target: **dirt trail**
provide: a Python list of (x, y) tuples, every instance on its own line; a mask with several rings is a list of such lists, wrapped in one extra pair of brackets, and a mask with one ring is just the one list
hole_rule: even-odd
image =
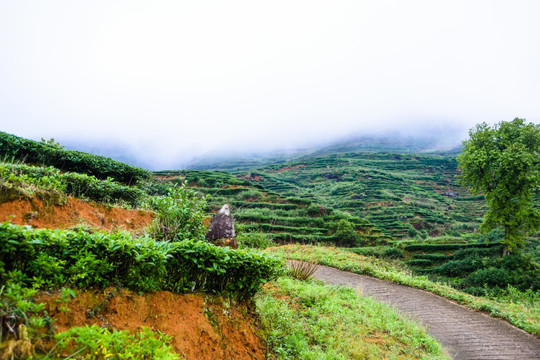
[(366, 276), (351, 273), (324, 266), (319, 266), (313, 277), (328, 283), (352, 287), (360, 289), (362, 294), (370, 296), (379, 301), (393, 306), (401, 312), (422, 323), (433, 337), (437, 338), (447, 349), (450, 355), (456, 360), (475, 359), (501, 359), (517, 360), (522, 359), (527, 360), (540, 359), (540, 340), (529, 334), (501, 320), (490, 317), (479, 312), (475, 312), (441, 297), (425, 291)]

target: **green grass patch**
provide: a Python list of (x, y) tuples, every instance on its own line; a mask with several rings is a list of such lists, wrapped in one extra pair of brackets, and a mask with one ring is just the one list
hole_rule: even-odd
[(282, 359), (437, 359), (450, 359), (443, 352), (441, 345), (427, 334), (425, 330), (415, 323), (402, 317), (385, 305), (378, 303), (367, 297), (360, 297), (353, 289), (342, 287), (324, 285), (315, 281), (301, 281), (283, 277), (271, 283), (260, 293), (256, 296), (256, 303), (271, 351), (271, 358)]

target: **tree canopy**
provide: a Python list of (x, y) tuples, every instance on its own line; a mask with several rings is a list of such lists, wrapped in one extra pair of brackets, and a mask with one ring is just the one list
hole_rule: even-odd
[(533, 232), (540, 229), (540, 211), (535, 204), (540, 193), (540, 126), (532, 123), (526, 123), (524, 119), (516, 118), (512, 121), (508, 122), (503, 121), (491, 127), (484, 123), (479, 124), (469, 132), (470, 139), (463, 141), (462, 153), (458, 157), (459, 167), (461, 171), (460, 182), (476, 195), (483, 194), (487, 202), (489, 209), (480, 228), (481, 233), (486, 233), (497, 228), (502, 228), (504, 235), (505, 254), (523, 246), (526, 239)]

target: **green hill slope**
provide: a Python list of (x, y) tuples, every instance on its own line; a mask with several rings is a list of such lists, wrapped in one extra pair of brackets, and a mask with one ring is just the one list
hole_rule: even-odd
[(156, 180), (148, 191), (155, 194), (160, 194), (166, 191), (167, 187), (173, 184), (180, 184), (187, 180), (188, 185), (195, 188), (204, 195), (210, 195), (209, 200), (210, 211), (216, 211), (225, 203), (231, 205), (237, 224), (241, 224), (242, 230), (269, 233), (276, 242), (301, 242), (305, 243), (324, 242), (342, 245), (356, 245), (346, 243), (336, 233), (339, 221), (345, 220), (352, 224), (361, 241), (373, 244), (384, 243), (390, 239), (368, 220), (341, 211), (337, 211), (329, 206), (324, 206), (308, 198), (281, 195), (258, 184), (254, 179), (248, 180), (223, 171), (203, 171), (189, 170), (187, 171), (160, 171), (154, 173)]
[(458, 172), (455, 157), (435, 154), (357, 153), (328, 154), (301, 158), (291, 163), (267, 166), (250, 172), (246, 178), (284, 196), (296, 196), (344, 211), (372, 222), (386, 234), (397, 239), (445, 235), (464, 236), (475, 233), (485, 209), (482, 197), (473, 197), (456, 184), (456, 176)]

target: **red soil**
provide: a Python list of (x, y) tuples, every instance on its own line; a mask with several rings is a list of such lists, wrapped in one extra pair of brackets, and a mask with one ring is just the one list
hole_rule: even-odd
[(48, 205), (38, 198), (28, 199), (23, 198), (0, 203), (0, 222), (9, 221), (18, 225), (29, 225), (39, 228), (67, 228), (79, 225), (89, 225), (93, 227), (110, 231), (124, 229), (130, 231), (138, 231), (143, 229), (150, 224), (154, 216), (154, 213), (141, 210), (134, 210), (119, 208), (93, 203), (89, 203), (75, 198), (69, 197), (66, 203), (61, 205)]
[[(46, 309), (50, 316), (58, 320), (53, 324), (58, 327), (58, 331), (64, 331), (71, 327), (95, 324), (118, 330), (128, 330), (134, 333), (144, 326), (152, 330), (157, 330), (172, 336), (172, 345), (176, 352), (186, 359), (208, 360), (221, 359), (249, 360), (258, 359), (265, 359), (265, 343), (256, 334), (257, 323), (251, 307), (247, 305), (225, 305), (221, 298), (193, 294), (181, 295), (168, 292), (157, 292), (141, 296), (129, 291), (109, 289), (105, 292), (89, 291), (81, 292), (66, 304), (61, 301), (59, 294), (42, 294), (38, 301), (47, 303)], [(68, 307), (71, 311), (60, 311), (61, 307)]]

